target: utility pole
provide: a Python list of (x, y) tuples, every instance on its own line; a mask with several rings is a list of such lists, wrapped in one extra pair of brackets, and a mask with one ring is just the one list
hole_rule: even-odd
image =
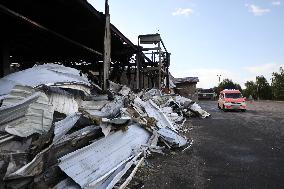
[(106, 90), (107, 90), (107, 82), (109, 78), (109, 74), (111, 58), (111, 41), (110, 24), (110, 18), (109, 9), (108, 0), (105, 0), (105, 26), (104, 43), (104, 61), (103, 68), (104, 66), (103, 83), (103, 89)]
[(256, 80), (257, 94), (257, 99), (259, 102), (259, 90), (258, 77), (256, 75)]
[(219, 85), (220, 83), (221, 73), (220, 75), (218, 74), (217, 76), (219, 81)]

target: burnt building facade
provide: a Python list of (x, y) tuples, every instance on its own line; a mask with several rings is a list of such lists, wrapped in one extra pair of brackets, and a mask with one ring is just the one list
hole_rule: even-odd
[[(138, 45), (135, 45), (113, 25), (109, 23), (110, 55), (110, 61), (106, 67), (105, 60), (105, 37), (107, 14), (98, 11), (90, 4), (85, 0), (77, 0), (63, 1), (59, 0), (45, 1), (36, 1), (29, 0), (23, 1), (11, 0), (0, 2), (0, 20), (1, 26), (0, 45), (0, 78), (16, 70), (10, 64), (17, 65), (17, 70), (24, 70), (38, 64), (51, 63), (61, 64), (69, 67), (73, 67), (87, 73), (94, 82), (102, 86), (105, 84), (105, 71), (109, 80), (127, 85), (134, 89), (151, 88), (153, 87), (160, 88), (165, 85), (163, 81), (168, 81), (168, 77), (169, 55), (159, 34), (142, 35), (138, 37)], [(142, 44), (154, 44), (153, 49), (144, 48)], [(146, 51), (151, 51), (148, 55)]]
[(174, 82), (176, 86), (175, 87), (175, 93), (180, 94), (180, 95), (191, 99), (191, 100), (198, 101), (198, 92), (196, 86), (199, 81), (198, 77), (186, 77), (184, 78), (174, 78)]

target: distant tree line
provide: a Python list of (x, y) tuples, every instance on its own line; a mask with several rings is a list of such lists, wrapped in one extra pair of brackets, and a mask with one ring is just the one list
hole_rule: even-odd
[(252, 97), (253, 99), (268, 100), (284, 100), (284, 71), (282, 67), (280, 67), (279, 72), (274, 72), (272, 75), (272, 79), (271, 86), (268, 82), (267, 79), (263, 76), (257, 76), (256, 78), (256, 82), (252, 81), (247, 81), (245, 84), (246, 89), (242, 89), (240, 85), (236, 83), (229, 79), (225, 79), (216, 87), (214, 87), (214, 90), (218, 95), (222, 90), (227, 89), (236, 89), (240, 90), (246, 98)]
[(232, 80), (228, 79), (225, 79), (221, 82), (220, 82), (218, 86), (213, 88), (215, 93), (217, 93), (219, 95), (220, 92), (225, 89), (234, 89), (242, 91), (242, 89), (240, 85), (236, 83), (235, 84)]

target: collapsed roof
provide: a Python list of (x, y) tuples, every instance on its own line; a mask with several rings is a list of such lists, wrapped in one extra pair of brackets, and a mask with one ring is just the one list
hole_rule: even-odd
[[(189, 131), (184, 124), (188, 117), (197, 116), (205, 118), (211, 115), (203, 110), (200, 106), (191, 100), (175, 94), (168, 95), (157, 89), (135, 93), (130, 88), (110, 81), (109, 88), (107, 94), (101, 94), (102, 90), (93, 85), (79, 70), (61, 65), (51, 64), (44, 64), (8, 75), (0, 80), (0, 92), (8, 84), (8, 90), (0, 98), (0, 188), (40, 188), (74, 188), (111, 188), (118, 186), (125, 188), (145, 158), (154, 153), (164, 153), (163, 148), (182, 148), (187, 149), (191, 146), (192, 142), (186, 147), (188, 140), (182, 133)], [(80, 94), (88, 90), (92, 93)]]
[[(1, 44), (8, 43), (11, 62), (23, 62), (27, 65), (36, 61), (47, 61), (51, 62), (58, 61), (89, 61), (94, 62), (102, 59), (103, 49), (105, 15), (98, 11), (85, 0), (40, 0), (36, 1), (30, 0), (21, 1), (13, 0), (3, 0), (0, 4), (0, 13), (1, 31), (2, 35), (0, 38)], [(112, 24), (111, 29), (112, 59), (116, 60), (125, 59), (125, 57), (131, 57), (136, 50), (134, 44), (128, 39)]]

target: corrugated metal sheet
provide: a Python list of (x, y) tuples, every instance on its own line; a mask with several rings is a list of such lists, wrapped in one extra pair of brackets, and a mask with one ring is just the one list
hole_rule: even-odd
[(78, 112), (78, 107), (79, 107), (78, 103), (73, 96), (67, 95), (65, 95), (53, 93), (47, 96), (49, 96), (49, 104), (50, 102), (53, 106), (55, 111), (66, 114), (66, 115), (70, 115), (75, 113)]
[(39, 96), (39, 93), (36, 93), (22, 100), (19, 99), (19, 102), (16, 103), (12, 105), (3, 105), (0, 109), (0, 125), (2, 125), (3, 127), (4, 124), (19, 118), (24, 116), (29, 105), (37, 100)]
[[(80, 90), (77, 85), (90, 86), (88, 79), (77, 70), (73, 68), (62, 66), (64, 65), (50, 64), (43, 64), (45, 65), (40, 65), (21, 71), (10, 74), (0, 79), (0, 96), (9, 93), (15, 85), (21, 85), (35, 87), (39, 86), (44, 84), (49, 86), (54, 85), (69, 88), (75, 87)], [(77, 84), (74, 86), (69, 84)], [(84, 87), (83, 91), (86, 90)]]
[(157, 121), (157, 126), (160, 128), (166, 128), (166, 127), (174, 131), (178, 130), (177, 129), (169, 119), (160, 109), (152, 100), (150, 100), (146, 102), (145, 101), (144, 106), (145, 110), (147, 113), (149, 117), (154, 117)]
[(60, 138), (56, 143), (55, 141), (55, 145), (59, 145), (65, 142), (66, 142), (78, 139), (88, 135), (91, 133), (95, 133), (97, 132), (98, 134), (100, 126), (96, 126), (92, 125), (94, 126), (88, 126), (81, 129), (70, 134), (65, 135)]
[(82, 101), (80, 105), (80, 107), (89, 112), (92, 112), (93, 110), (97, 111), (95, 110), (100, 110), (108, 103), (110, 102), (107, 100), (102, 100), (100, 101)]
[(168, 142), (173, 145), (179, 146), (184, 146), (187, 142), (187, 140), (183, 137), (177, 134), (178, 127), (174, 124), (173, 123), (162, 111), (152, 100), (147, 100), (149, 101), (143, 102), (140, 98), (136, 98), (134, 101), (135, 104), (139, 107), (143, 106), (149, 117), (153, 117), (155, 118), (157, 122), (156, 124), (158, 128), (157, 130), (159, 135)]
[[(12, 90), (8, 97), (3, 101), (3, 105), (0, 109), (0, 117), (2, 117), (2, 122), (1, 120), (2, 127), (5, 127), (5, 131), (11, 134), (16, 135), (21, 137), (25, 137), (29, 136), (34, 133), (42, 134), (49, 131), (52, 123), (53, 117), (53, 109), (52, 105), (48, 103), (48, 98), (43, 92), (38, 92), (34, 89), (30, 87), (16, 85)], [(8, 117), (4, 118), (5, 114)]]
[(171, 130), (170, 130), (167, 128), (162, 128), (157, 131), (160, 136), (164, 139), (171, 144), (171, 145), (180, 147), (185, 145), (187, 144), (187, 140), (183, 137), (179, 135)]
[(81, 116), (82, 115), (78, 113), (74, 113), (76, 114), (73, 114), (60, 121), (55, 123), (54, 134), (53, 143), (54, 143), (60, 139), (74, 126)]
[(96, 188), (101, 181), (105, 179), (125, 163), (130, 160), (135, 153), (135, 151), (139, 151), (140, 145), (146, 144), (149, 138), (150, 138), (150, 134), (142, 128), (136, 125), (130, 125), (127, 131), (118, 131), (103, 138), (95, 142), (90, 145), (71, 153), (64, 156), (60, 159), (59, 167), (69, 176), (83, 188), (87, 188), (92, 185), (92, 188)]
[[(108, 118), (112, 118), (116, 116), (120, 113), (120, 109), (124, 106), (124, 101), (125, 97), (119, 96), (115, 96), (114, 100), (110, 102), (109, 102), (102, 107), (101, 110), (95, 109), (91, 109), (88, 107), (86, 107), (86, 110), (83, 106), (82, 109), (91, 115), (97, 117), (104, 118), (102, 117)], [(93, 102), (96, 103), (96, 102), (97, 101)]]

